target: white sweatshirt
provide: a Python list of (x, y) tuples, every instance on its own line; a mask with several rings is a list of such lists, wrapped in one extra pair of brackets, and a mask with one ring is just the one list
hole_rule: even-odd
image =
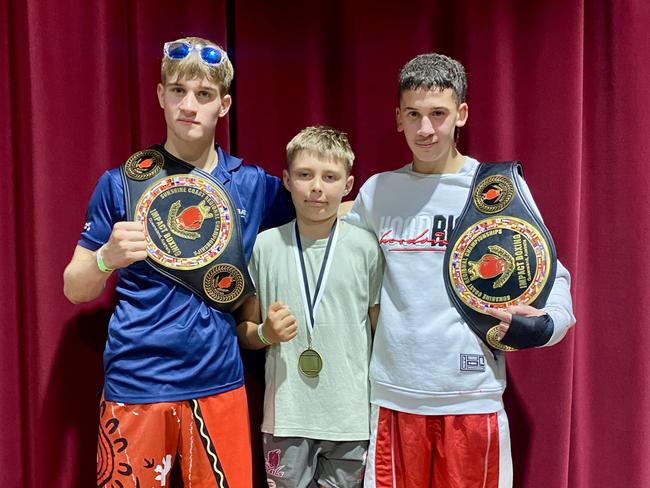
[[(409, 164), (398, 170), (374, 175), (362, 187), (346, 220), (375, 232), (385, 257), (386, 265), (381, 297), (379, 322), (375, 336), (370, 368), (371, 403), (403, 412), (431, 415), (489, 413), (503, 409), (502, 395), (506, 385), (505, 358), (502, 352), (493, 354), (462, 320), (447, 295), (443, 279), (443, 265), (446, 242), (465, 205), (478, 162), (466, 156), (464, 165), (458, 173), (429, 175), (414, 172)], [(555, 282), (544, 309), (554, 320), (554, 332), (547, 346), (559, 342), (574, 322), (570, 292), (570, 277), (568, 271), (558, 262)], [(532, 203), (528, 188), (522, 179), (522, 187)]]

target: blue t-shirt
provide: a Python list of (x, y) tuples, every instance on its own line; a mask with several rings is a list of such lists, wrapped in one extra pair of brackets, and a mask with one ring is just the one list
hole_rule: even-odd
[[(234, 317), (209, 306), (192, 292), (157, 272), (143, 260), (118, 271), (116, 308), (110, 320), (108, 337), (104, 353), (105, 384), (104, 395), (107, 400), (128, 403), (146, 403), (183, 400), (207, 396), (237, 388), (243, 384), (243, 370), (237, 342)], [(249, 259), (258, 230), (286, 223), (295, 216), (289, 193), (282, 186), (280, 180), (256, 166), (243, 166), (241, 160), (229, 155), (217, 147), (219, 163), (212, 173), (229, 190), (241, 219), (245, 257)], [(80, 246), (94, 251), (107, 241), (116, 222), (126, 220), (124, 191), (119, 168), (114, 168), (101, 175), (87, 208), (86, 223), (79, 242)]]

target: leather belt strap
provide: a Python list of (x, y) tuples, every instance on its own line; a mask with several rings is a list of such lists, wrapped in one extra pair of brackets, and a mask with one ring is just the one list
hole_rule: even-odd
[(212, 307), (225, 312), (232, 312), (249, 296), (256, 292), (248, 271), (243, 246), (240, 218), (233, 200), (224, 185), (210, 174), (172, 156), (159, 145), (155, 145), (131, 156), (121, 167), (127, 215), (127, 219), (142, 222), (147, 243), (147, 263), (160, 273), (189, 289)]
[(515, 349), (500, 342), (497, 333), (498, 320), (484, 313), (485, 307), (502, 308), (518, 304), (528, 304), (538, 308), (543, 308), (554, 282), (557, 264), (555, 247), (551, 235), (526, 198), (521, 186), (522, 167), (519, 161), (480, 164), (473, 180), (469, 198), (450, 238), (445, 255), (444, 275), (447, 292), (452, 302), (467, 324), (492, 350), (511, 351)]

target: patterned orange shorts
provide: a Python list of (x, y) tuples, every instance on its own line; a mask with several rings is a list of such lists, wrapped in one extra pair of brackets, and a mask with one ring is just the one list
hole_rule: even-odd
[(97, 460), (97, 486), (109, 488), (169, 487), (169, 474), (174, 463), (179, 461), (184, 485), (188, 488), (250, 488), (252, 484), (251, 449), (246, 390), (242, 387), (231, 391), (195, 400), (146, 404), (126, 404), (107, 401), (102, 398), (100, 406), (100, 419)]

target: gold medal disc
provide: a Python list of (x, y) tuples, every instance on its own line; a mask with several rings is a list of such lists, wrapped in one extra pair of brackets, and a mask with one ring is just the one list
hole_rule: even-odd
[(300, 372), (306, 376), (312, 378), (318, 377), (323, 365), (322, 359), (320, 355), (313, 349), (309, 348), (302, 352), (299, 358), (298, 364)]

